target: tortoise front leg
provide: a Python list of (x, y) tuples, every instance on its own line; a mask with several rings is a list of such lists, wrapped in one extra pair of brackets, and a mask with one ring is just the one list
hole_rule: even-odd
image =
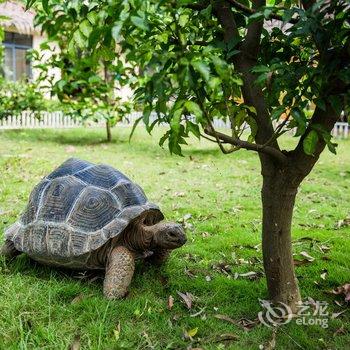
[(118, 299), (124, 297), (127, 293), (128, 288), (131, 282), (135, 267), (134, 258), (133, 254), (125, 247), (120, 246), (113, 249), (109, 255), (107, 263), (103, 289), (105, 297), (108, 299)]
[(150, 257), (149, 257), (145, 259), (146, 263), (149, 263), (153, 265), (159, 266), (163, 264), (168, 258), (170, 254), (170, 250), (166, 249), (159, 249), (155, 251), (154, 252)]
[(3, 245), (0, 249), (0, 255), (4, 256), (5, 258), (10, 260), (14, 259), (17, 255), (21, 254), (15, 247), (12, 241), (8, 240), (6, 240)]

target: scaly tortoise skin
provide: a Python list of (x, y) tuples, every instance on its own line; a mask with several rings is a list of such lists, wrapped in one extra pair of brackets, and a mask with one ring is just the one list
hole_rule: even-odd
[(104, 294), (109, 299), (121, 298), (126, 294), (134, 272), (135, 259), (144, 258), (152, 264), (161, 264), (166, 260), (170, 251), (183, 245), (187, 240), (181, 225), (169, 222), (162, 222), (164, 217), (157, 205), (149, 202), (142, 189), (119, 171), (107, 165), (97, 165), (71, 157), (38, 184), (31, 193), (28, 204), (20, 219), (5, 231), (6, 240), (1, 250), (1, 254), (11, 259), (22, 253), (43, 264), (74, 269), (105, 269)]

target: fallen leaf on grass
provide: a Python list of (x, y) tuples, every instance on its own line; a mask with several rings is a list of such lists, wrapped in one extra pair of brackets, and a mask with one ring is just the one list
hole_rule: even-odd
[(244, 318), (243, 318), (239, 320), (238, 319), (238, 323), (245, 331), (249, 331), (260, 323), (259, 319), (257, 318), (253, 320), (248, 319)]
[(345, 296), (345, 301), (348, 302), (350, 301), (350, 283), (346, 283), (348, 284), (345, 284), (336, 288), (332, 291), (332, 293), (337, 295), (342, 294), (346, 295)]
[(348, 311), (349, 310), (345, 310), (340, 312), (334, 313), (332, 314), (331, 318), (334, 319), (338, 318), (338, 317)]
[(276, 347), (276, 338), (277, 330), (275, 327), (272, 332), (271, 339), (269, 341), (264, 344), (259, 345), (259, 349), (264, 350), (274, 350)]
[(80, 302), (84, 299), (84, 295), (85, 294), (81, 293), (80, 294), (73, 298), (73, 301), (72, 299), (71, 304), (76, 304)]
[(174, 304), (174, 299), (172, 295), (170, 295), (168, 299), (168, 301), (167, 306), (169, 310), (171, 310)]
[(260, 251), (260, 244), (256, 245), (252, 245), (246, 244), (248, 245), (233, 245), (233, 248), (244, 249), (249, 249), (257, 251)]
[(303, 251), (299, 253), (301, 254), (300, 255), (304, 257), (306, 259), (311, 262), (315, 260), (315, 258), (309, 255), (307, 252)]
[(184, 273), (190, 278), (195, 278), (198, 276), (196, 275), (190, 270), (186, 268), (184, 268)]
[(193, 338), (198, 332), (198, 327), (192, 329), (187, 331), (187, 330), (185, 331), (183, 335), (184, 339), (194, 340), (193, 339)]
[(342, 302), (340, 302), (336, 300), (334, 300), (334, 302), (337, 306), (342, 307), (344, 306), (344, 303)]
[(330, 247), (326, 245), (322, 244), (323, 245), (318, 245), (319, 250), (323, 253), (325, 253), (329, 251), (330, 251)]
[(185, 292), (187, 293), (184, 293), (177, 291), (177, 294), (181, 297), (185, 304), (188, 309), (191, 309), (192, 307), (192, 303), (194, 299), (194, 297), (191, 293)]
[(223, 263), (220, 263), (212, 265), (212, 269), (220, 273), (222, 273), (228, 276), (230, 275), (231, 271), (231, 266), (227, 264)]
[(255, 280), (261, 277), (263, 273), (252, 271), (245, 273), (238, 274), (240, 273), (235, 273), (234, 278), (234, 279), (238, 279), (239, 277), (248, 278), (250, 280)]
[(185, 214), (183, 217), (183, 221), (186, 221), (192, 218), (192, 214), (188, 213), (189, 214)]
[(118, 322), (118, 326), (117, 324), (116, 329), (114, 329), (114, 336), (116, 341), (118, 341), (120, 337), (120, 331), (121, 329), (120, 322)]
[(73, 340), (73, 341), (69, 347), (69, 350), (80, 350), (81, 345), (80, 342), (80, 336), (78, 335), (76, 335)]
[(347, 332), (344, 327), (343, 324), (341, 327), (336, 330), (333, 334), (333, 336), (343, 335), (347, 334)]
[(197, 255), (189, 253), (188, 253), (183, 257), (187, 260), (193, 262), (199, 262), (197, 261), (201, 260)]
[(190, 315), (190, 317), (196, 317), (200, 315), (205, 311), (205, 307), (203, 308), (199, 311), (195, 313)]
[(328, 275), (328, 271), (327, 270), (323, 270), (322, 274), (320, 275), (321, 279), (326, 280), (326, 279)]
[(310, 263), (310, 261), (306, 259), (298, 260), (300, 259), (293, 259), (294, 265), (295, 266), (302, 266)]
[(185, 197), (185, 192), (176, 192), (172, 195), (175, 197)]
[(216, 314), (215, 316), (214, 314), (214, 317), (221, 320), (226, 321), (232, 324), (237, 325), (237, 322), (228, 316), (220, 314)]
[(339, 220), (336, 225), (336, 228), (339, 228), (337, 229), (350, 226), (350, 217), (348, 217), (342, 220)]

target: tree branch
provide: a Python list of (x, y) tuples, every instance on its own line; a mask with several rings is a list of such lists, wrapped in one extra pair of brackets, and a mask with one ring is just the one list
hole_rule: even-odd
[(224, 0), (220, 0), (215, 3), (214, 9), (219, 22), (223, 28), (224, 32), (224, 41), (227, 43), (234, 38), (239, 38), (239, 33), (231, 8), (230, 4), (226, 1)]
[(326, 104), (326, 111), (322, 110), (318, 107), (316, 107), (315, 111), (305, 132), (299, 141), (296, 147), (290, 154), (292, 161), (295, 166), (299, 171), (301, 177), (303, 178), (310, 173), (314, 165), (317, 161), (321, 153), (325, 149), (326, 143), (322, 136), (323, 135), (318, 135), (318, 141), (313, 155), (309, 155), (304, 152), (303, 145), (304, 140), (311, 130), (314, 130), (314, 125), (322, 126), (324, 130), (330, 133), (338, 119), (339, 119), (339, 115), (335, 111), (328, 101)]
[[(247, 7), (239, 2), (240, 1), (232, 0), (227, 0), (231, 5), (237, 9), (238, 9), (249, 15), (255, 14), (257, 11), (254, 9)], [(269, 19), (274, 19), (280, 21), (284, 21), (282, 16), (275, 14), (270, 14), (268, 18)], [(298, 19), (293, 18), (288, 21), (288, 23), (294, 24), (298, 22)]]
[(190, 3), (185, 5), (184, 7), (194, 10), (199, 11), (203, 10), (209, 6), (210, 5), (210, 1), (206, 1), (208, 0), (200, 2), (194, 3)]
[[(244, 41), (242, 45), (242, 50), (245, 54), (249, 54), (250, 57), (255, 61), (257, 57), (260, 47), (260, 43), (261, 35), (263, 27), (264, 19), (251, 23), (248, 27), (247, 33)], [(255, 12), (263, 6), (265, 6), (265, 0), (253, 0), (253, 6)]]
[[(252, 67), (256, 66), (256, 58), (260, 48), (261, 31), (263, 24), (263, 20), (250, 24), (248, 31), (249, 33), (249, 39), (247, 34), (246, 40), (248, 39), (245, 49), (242, 48), (241, 52), (237, 55), (232, 56), (232, 60), (238, 70), (242, 75), (243, 81), (242, 92), (245, 103), (255, 107), (257, 113), (254, 117), (258, 125), (258, 129), (256, 137), (256, 142), (260, 144), (266, 143), (272, 136), (274, 132), (271, 120), (269, 116), (263, 94), (262, 89), (255, 84), (256, 75), (251, 72)], [(239, 38), (239, 33), (234, 20), (234, 15), (231, 9), (231, 4), (227, 1), (223, 0), (217, 2), (215, 8), (214, 6), (215, 13), (224, 31), (224, 39), (227, 43), (234, 38)], [(255, 0), (255, 7), (258, 8), (264, 5), (264, 0)], [(248, 49), (253, 45), (255, 45), (254, 52), (256, 56), (252, 56)], [(271, 146), (280, 152), (280, 150), (276, 140)]]
[(208, 127), (204, 130), (207, 135), (213, 136), (221, 140), (234, 146), (248, 150), (255, 151), (261, 153), (267, 154), (273, 157), (277, 160), (282, 163), (286, 163), (288, 159), (286, 155), (285, 155), (280, 151), (272, 147), (268, 146), (263, 147), (263, 145), (258, 144), (254, 144), (243, 140), (237, 139), (228, 135), (216, 131), (210, 127)]

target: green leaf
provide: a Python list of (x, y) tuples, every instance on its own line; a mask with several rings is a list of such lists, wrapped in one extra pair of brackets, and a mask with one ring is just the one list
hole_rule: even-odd
[(26, 5), (26, 10), (30, 9), (34, 4), (36, 1), (37, 0), (27, 0)]
[(169, 138), (170, 133), (169, 129), (160, 139), (159, 142), (159, 146), (163, 147), (161, 146), (163, 146), (165, 141)]
[(151, 106), (148, 105), (144, 107), (143, 114), (142, 118), (143, 118), (144, 123), (146, 126), (147, 131), (150, 132), (151, 130), (149, 128), (149, 120), (151, 112), (152, 111)]
[(113, 38), (117, 43), (120, 39), (120, 30), (121, 32), (122, 24), (118, 22), (113, 26), (111, 33)]
[(137, 16), (131, 16), (130, 19), (133, 24), (139, 28), (143, 30), (148, 31), (149, 29), (149, 27), (145, 19)]
[(74, 42), (79, 46), (77, 47), (83, 48), (85, 47), (86, 41), (84, 36), (78, 28), (74, 33), (73, 36), (73, 38)]
[(307, 121), (305, 114), (303, 112), (297, 108), (293, 108), (291, 111), (291, 114), (293, 118), (297, 123), (297, 124), (305, 126)]
[(329, 95), (329, 100), (332, 107), (338, 115), (340, 115), (342, 111), (343, 107), (343, 105), (342, 101), (340, 97), (335, 95), (331, 95), (330, 97)]
[(89, 76), (88, 81), (91, 85), (92, 84), (101, 82), (102, 80), (99, 76), (95, 75), (94, 75), (90, 77)]
[(318, 140), (318, 135), (316, 131), (315, 130), (311, 130), (307, 135), (303, 141), (303, 146), (304, 152), (308, 155), (313, 155), (314, 151), (315, 151)]
[(84, 35), (88, 38), (91, 32), (92, 32), (92, 28), (90, 22), (88, 20), (84, 20), (80, 23), (79, 28)]
[(257, 133), (258, 129), (258, 126), (254, 118), (250, 116), (247, 116), (245, 120), (248, 124), (249, 124), (251, 133), (248, 138), (249, 143), (250, 142), (253, 142)]
[[(42, 5), (45, 12), (48, 13), (50, 12), (50, 7), (48, 5), (48, 0), (42, 0)], [(34, 3), (34, 2), (35, 1), (31, 2)]]
[(285, 107), (284, 106), (280, 106), (276, 108), (272, 111), (271, 116), (272, 120), (279, 119), (284, 112), (285, 111)]
[(338, 145), (338, 144), (330, 142), (327, 142), (327, 146), (330, 152), (334, 154), (336, 154), (336, 148)]
[(96, 24), (98, 20), (98, 16), (96, 12), (94, 11), (92, 11), (87, 14), (87, 18), (93, 26), (94, 25)]
[(133, 135), (137, 126), (139, 123), (143, 118), (143, 116), (142, 116), (138, 118), (137, 118), (133, 125), (129, 138), (129, 142), (130, 142)]
[(326, 106), (325, 101), (320, 98), (316, 98), (318, 99), (314, 100), (314, 103), (317, 104), (315, 105), (321, 109), (321, 110), (326, 111)]
[(183, 14), (179, 16), (179, 18), (178, 22), (180, 26), (181, 27), (185, 27), (189, 20), (189, 15), (187, 14)]
[(199, 72), (206, 81), (208, 81), (210, 77), (210, 69), (208, 65), (202, 61), (196, 61), (191, 63), (194, 69)]
[(199, 140), (200, 138), (200, 130), (198, 125), (193, 123), (194, 122), (188, 121), (187, 121), (186, 125), (187, 129), (187, 133), (190, 132), (194, 134)]
[(193, 113), (196, 117), (197, 121), (201, 121), (203, 117), (203, 113), (200, 107), (196, 102), (190, 101), (186, 101), (184, 104), (184, 106), (187, 110), (189, 113)]
[(180, 121), (181, 123), (181, 118), (183, 111), (183, 107), (179, 107), (181, 108), (175, 110), (172, 114), (172, 116), (170, 124), (171, 128), (176, 134), (180, 133), (181, 130), (181, 126)]

